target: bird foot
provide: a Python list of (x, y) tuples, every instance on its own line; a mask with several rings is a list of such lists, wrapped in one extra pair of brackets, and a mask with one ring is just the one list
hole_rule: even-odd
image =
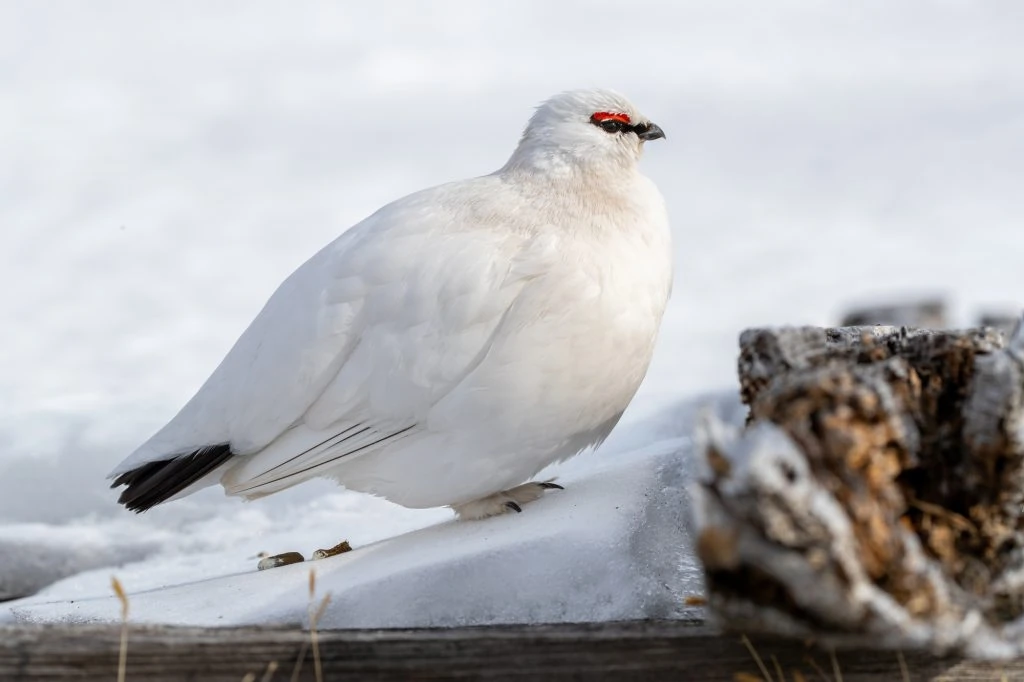
[(550, 480), (542, 482), (530, 482), (474, 501), (459, 505), (451, 505), (460, 520), (476, 520), (513, 512), (518, 513), (522, 512), (522, 505), (526, 504), (540, 498), (546, 491), (554, 489), (560, 490), (564, 488)]

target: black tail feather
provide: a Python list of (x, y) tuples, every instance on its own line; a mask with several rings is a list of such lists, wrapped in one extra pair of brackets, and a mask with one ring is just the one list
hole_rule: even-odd
[(117, 501), (130, 510), (141, 513), (167, 500), (202, 478), (226, 461), (232, 454), (229, 444), (224, 443), (205, 447), (188, 454), (165, 460), (148, 463), (117, 476), (110, 487), (127, 486)]

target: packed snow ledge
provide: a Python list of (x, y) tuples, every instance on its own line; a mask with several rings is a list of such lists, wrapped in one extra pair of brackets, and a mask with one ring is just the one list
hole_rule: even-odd
[[(316, 570), (317, 600), (329, 592), (332, 600), (319, 624), (327, 628), (422, 627), (522, 623), (586, 622), (644, 618), (685, 618), (685, 596), (701, 593), (700, 569), (692, 558), (688, 530), (691, 403), (625, 429), (597, 452), (586, 454), (550, 471), (566, 487), (524, 507), (523, 512), (474, 522), (455, 522), (448, 510), (403, 513), (378, 500), (349, 493), (327, 495), (334, 504), (309, 504), (284, 510), (285, 524), (276, 524), (255, 504), (231, 506), (231, 529), (214, 518), (192, 525), (184, 535), (196, 535), (191, 542), (171, 534), (165, 547), (141, 561), (81, 573), (56, 583), (30, 598), (0, 604), (0, 622), (45, 623), (113, 622), (120, 620), (120, 605), (110, 592), (110, 576), (116, 574), (130, 594), (132, 622), (204, 626), (299, 624), (308, 619), (310, 569)], [(257, 572), (256, 551), (310, 553), (348, 538), (356, 549), (338, 556)], [(433, 524), (364, 544), (359, 543), (359, 523), (392, 528)], [(269, 528), (261, 537), (238, 542), (231, 533), (263, 524)], [(145, 524), (145, 515), (131, 524)]]

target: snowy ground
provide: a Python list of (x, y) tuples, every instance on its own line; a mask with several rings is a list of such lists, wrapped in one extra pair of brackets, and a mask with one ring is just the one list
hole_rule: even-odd
[[(326, 627), (410, 627), (525, 622), (570, 622), (687, 616), (685, 597), (702, 593), (700, 571), (692, 556), (688, 509), (692, 425), (700, 409), (708, 408), (738, 423), (743, 413), (734, 395), (719, 394), (670, 406), (662, 415), (619, 430), (600, 452), (557, 467), (558, 481), (566, 487), (526, 507), (522, 513), (479, 522), (456, 522), (449, 511), (416, 512), (350, 493), (326, 494), (308, 503), (278, 504), (269, 512), (258, 505), (220, 505), (215, 518), (179, 519), (175, 526), (162, 525), (152, 538), (150, 524), (117, 520), (86, 524), (95, 554), (122, 552), (122, 566), (80, 571), (28, 598), (0, 603), (0, 622), (111, 622), (120, 619), (120, 604), (109, 592), (112, 571), (132, 594), (132, 621), (195, 625), (292, 624), (307, 618), (309, 570), (317, 572), (318, 598), (329, 592), (333, 600), (321, 623)], [(297, 550), (309, 558), (313, 549), (332, 545), (343, 536), (358, 549), (340, 556), (257, 572), (257, 554)], [(21, 557), (46, 544), (28, 541), (16, 552), (0, 555), (0, 575), (34, 575)], [(62, 529), (44, 530), (37, 524), (29, 528), (48, 540)], [(115, 541), (132, 534), (142, 546)], [(9, 536), (25, 526), (8, 526)], [(63, 529), (65, 537), (77, 529)]]
[[(699, 594), (699, 570), (690, 551), (684, 514), (688, 506), (679, 454), (689, 451), (686, 439), (669, 439), (630, 454), (630, 461), (609, 461), (581, 475), (575, 471), (559, 478), (567, 489), (531, 504), (523, 513), (472, 524), (453, 520), (366, 545), (340, 556), (258, 572), (251, 552), (267, 540), (279, 543), (281, 549), (300, 549), (309, 558), (309, 543), (323, 543), (332, 528), (340, 532), (335, 511), (291, 518), (292, 525), (274, 536), (201, 555), (161, 553), (118, 570), (119, 578), (133, 593), (131, 604), (132, 621), (212, 626), (303, 623), (309, 606), (309, 571), (315, 569), (318, 598), (330, 591), (332, 600), (321, 622), (324, 627), (421, 627), (503, 623), (599, 621), (684, 616), (686, 594)], [(119, 621), (121, 605), (109, 593), (109, 569), (81, 574), (48, 588), (34, 598), (10, 603), (9, 616), (21, 622)]]
[[(668, 438), (681, 399), (731, 385), (738, 330), (763, 323), (830, 323), (849, 301), (937, 292), (950, 295), (960, 324), (982, 306), (1017, 307), (1024, 296), (1024, 192), (1024, 42), (1024, 6), (1016, 2), (714, 2), (524, 2), (512, 3), (245, 3), (2, 3), (0, 14), (0, 348), (0, 597), (115, 559), (133, 591), (239, 573), (257, 551), (326, 546), (343, 535), (358, 547), (448, 520), (448, 511), (409, 511), (316, 482), (247, 506), (209, 491), (137, 518), (117, 508), (102, 479), (108, 469), (170, 416), (199, 385), (283, 277), (335, 234), (390, 199), (430, 184), (491, 171), (506, 159), (533, 104), (560, 89), (598, 85), (621, 89), (668, 132), (669, 140), (652, 146), (643, 164), (667, 197), (675, 229), (677, 282), (652, 371), (620, 430), (601, 451), (567, 464), (564, 475), (582, 480)], [(105, 595), (111, 570), (102, 568), (51, 587), (49, 599)], [(458, 543), (451, 524), (432, 531)], [(570, 495), (545, 509), (557, 515)]]

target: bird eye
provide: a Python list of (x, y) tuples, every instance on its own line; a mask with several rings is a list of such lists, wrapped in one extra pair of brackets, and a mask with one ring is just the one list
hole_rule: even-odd
[(601, 128), (606, 132), (610, 134), (619, 133), (632, 129), (631, 122), (629, 116), (623, 113), (605, 112), (596, 112), (591, 116), (590, 121), (592, 124)]

